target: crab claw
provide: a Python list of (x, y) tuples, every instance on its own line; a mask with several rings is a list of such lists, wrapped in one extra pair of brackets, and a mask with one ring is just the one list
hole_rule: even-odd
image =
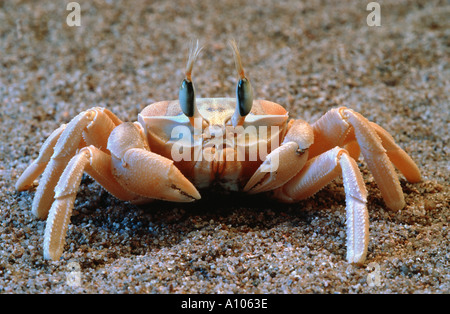
[(288, 142), (277, 148), (269, 154), (244, 187), (244, 191), (254, 194), (275, 189), (288, 181), (296, 174), (297, 174), (306, 162), (308, 154), (299, 150), (298, 144), (294, 142)]
[(184, 202), (190, 202), (201, 198), (200, 194), (194, 186), (180, 171), (173, 163), (173, 161), (160, 155), (150, 152), (148, 146), (142, 137), (137, 127), (132, 123), (123, 123), (115, 128), (111, 134), (108, 143), (108, 148), (112, 154), (113, 175), (123, 188), (144, 197), (171, 201)]
[(243, 190), (251, 194), (269, 191), (277, 188), (286, 183), (300, 171), (307, 161), (308, 157), (308, 149), (313, 141), (313, 133), (312, 129), (305, 121), (299, 120), (291, 120), (288, 131), (281, 146), (280, 146), (267, 155), (264, 161), (249, 180)]

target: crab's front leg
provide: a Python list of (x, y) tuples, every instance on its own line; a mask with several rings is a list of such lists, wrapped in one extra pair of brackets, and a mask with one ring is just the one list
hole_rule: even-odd
[(346, 150), (339, 147), (336, 147), (324, 153), (309, 160), (300, 172), (296, 175), (288, 182), (273, 192), (273, 196), (278, 199), (285, 202), (296, 202), (310, 197), (337, 177), (342, 174), (346, 198), (347, 252), (347, 258), (348, 262), (358, 264), (363, 264), (365, 260), (368, 246), (369, 236), (369, 226), (368, 213), (366, 205), (367, 199), (367, 193), (362, 176), (355, 161)]
[(55, 260), (59, 259), (63, 251), (67, 230), (75, 200), (83, 173), (86, 172), (96, 181), (111, 194), (120, 199), (126, 201), (131, 201), (142, 200), (141, 196), (126, 190), (119, 184), (112, 173), (111, 162), (111, 156), (92, 145), (81, 149), (76, 155), (72, 157), (62, 173), (54, 190), (54, 200), (48, 214), (44, 236), (44, 258)]

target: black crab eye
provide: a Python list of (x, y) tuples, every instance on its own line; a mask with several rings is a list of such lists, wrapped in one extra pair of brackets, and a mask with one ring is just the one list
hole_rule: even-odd
[(185, 77), (182, 82), (179, 91), (179, 103), (181, 108), (183, 112), (187, 117), (191, 118), (199, 116), (196, 106), (195, 101), (195, 90), (194, 85), (192, 81), (192, 76), (191, 76), (194, 63), (202, 49), (197, 41), (195, 47), (193, 43), (190, 49), (188, 61), (186, 67), (185, 73)]
[(235, 63), (236, 70), (239, 76), (239, 80), (237, 84), (236, 91), (236, 109), (231, 119), (233, 126), (242, 125), (244, 122), (245, 118), (250, 112), (252, 108), (253, 102), (253, 90), (250, 82), (246, 76), (243, 68), (239, 51), (236, 43), (233, 39), (229, 43), (232, 49)]
[(246, 78), (244, 77), (238, 81), (236, 89), (237, 101), (240, 116), (245, 116), (249, 114), (252, 108), (253, 100), (253, 92), (252, 87), (250, 81)]
[(179, 100), (180, 106), (184, 114), (188, 117), (193, 117), (195, 113), (195, 91), (193, 82), (189, 81), (188, 79), (184, 79), (181, 84), (179, 92)]

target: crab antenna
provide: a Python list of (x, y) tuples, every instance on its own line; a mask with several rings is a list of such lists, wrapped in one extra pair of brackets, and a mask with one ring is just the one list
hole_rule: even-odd
[(191, 75), (193, 67), (194, 64), (200, 53), (203, 48), (204, 47), (199, 47), (199, 42), (197, 39), (195, 47), (193, 43), (191, 43), (191, 44), (188, 61), (186, 67), (185, 71), (186, 79), (190, 81), (192, 81)]
[(253, 91), (250, 82), (245, 74), (240, 55), (239, 50), (235, 41), (230, 39), (229, 43), (232, 49), (235, 63), (236, 70), (239, 76), (239, 80), (237, 84), (236, 90), (236, 94), (237, 100), (236, 109), (231, 119), (232, 125), (235, 127), (244, 123), (246, 117), (251, 110), (253, 102)]
[(229, 44), (233, 50), (233, 54), (236, 70), (240, 78), (241, 79), (245, 78), (245, 75), (240, 55), (239, 49), (238, 49), (236, 41), (233, 39), (231, 40), (229, 40)]
[(196, 105), (195, 90), (194, 85), (192, 81), (192, 72), (193, 66), (199, 54), (203, 47), (199, 47), (198, 39), (195, 46), (192, 42), (187, 63), (185, 71), (185, 77), (182, 82), (180, 87), (179, 94), (179, 100), (180, 106), (184, 114), (189, 118), (192, 125), (194, 126), (194, 122), (195, 118), (202, 118), (198, 110)]

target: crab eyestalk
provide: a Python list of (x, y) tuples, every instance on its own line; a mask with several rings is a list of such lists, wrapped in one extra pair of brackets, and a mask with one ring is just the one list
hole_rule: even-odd
[(191, 47), (188, 60), (186, 67), (185, 73), (185, 77), (182, 82), (180, 87), (179, 94), (179, 100), (180, 106), (184, 114), (189, 118), (192, 125), (194, 125), (195, 118), (201, 118), (201, 116), (196, 105), (195, 90), (194, 85), (192, 81), (192, 72), (193, 66), (202, 48), (199, 45), (197, 40), (195, 47), (193, 44)]
[(236, 43), (233, 39), (229, 42), (233, 51), (235, 66), (239, 76), (239, 80), (237, 84), (236, 91), (236, 99), (237, 97), (236, 109), (231, 119), (231, 124), (235, 127), (243, 124), (246, 116), (250, 113), (252, 107), (253, 101), (253, 92), (251, 84), (249, 80), (245, 75), (244, 69), (242, 65), (240, 54)]

